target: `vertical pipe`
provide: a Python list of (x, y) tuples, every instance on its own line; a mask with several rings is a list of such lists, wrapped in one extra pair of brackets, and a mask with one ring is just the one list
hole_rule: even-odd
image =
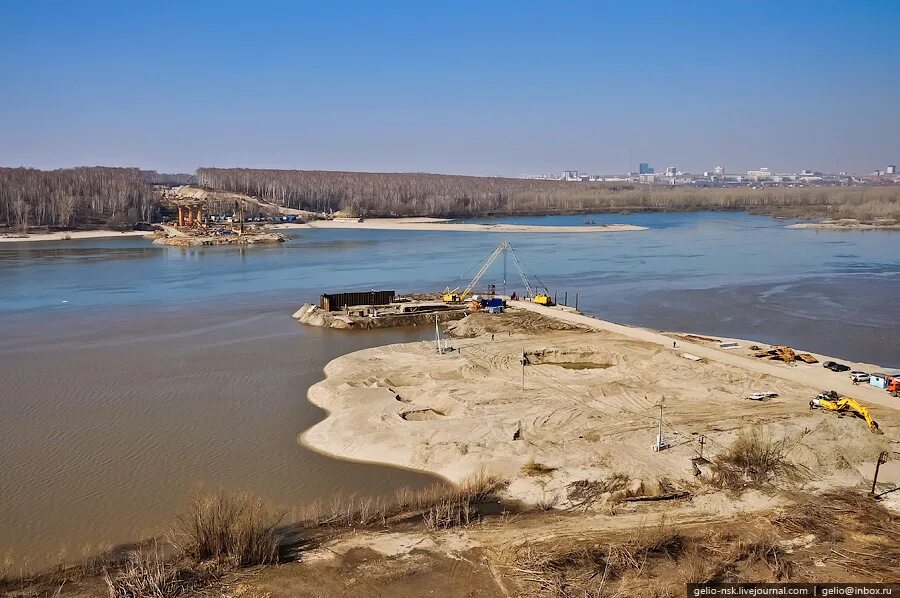
[(567, 303), (568, 292), (566, 289), (564, 296), (564, 304), (565, 306), (569, 305)]
[(578, 311), (579, 309), (579, 295), (580, 294), (576, 293), (575, 298), (575, 310)]

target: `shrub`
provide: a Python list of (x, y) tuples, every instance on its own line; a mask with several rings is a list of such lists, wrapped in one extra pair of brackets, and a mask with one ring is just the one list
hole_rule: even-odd
[(199, 575), (192, 571), (178, 568), (175, 564), (164, 562), (156, 551), (146, 554), (138, 552), (130, 553), (124, 565), (114, 576), (104, 569), (104, 578), (110, 598), (174, 598), (203, 584), (206, 576)]
[(220, 492), (213, 495), (195, 498), (191, 511), (180, 518), (174, 534), (176, 543), (184, 554), (200, 562), (210, 560), (227, 563), (237, 567), (269, 563), (277, 561), (280, 536), (277, 529), (285, 514), (274, 511), (260, 499), (244, 493), (234, 494)]
[(767, 431), (757, 428), (743, 429), (737, 438), (728, 449), (713, 459), (712, 467), (714, 483), (720, 487), (735, 490), (750, 486), (759, 485), (781, 475), (796, 477), (797, 469), (786, 461), (786, 438), (776, 442)]

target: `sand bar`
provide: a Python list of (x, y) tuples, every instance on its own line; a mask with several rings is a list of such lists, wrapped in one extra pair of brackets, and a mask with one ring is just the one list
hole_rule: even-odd
[(59, 232), (30, 234), (26, 236), (12, 236), (4, 234), (0, 235), (0, 243), (9, 242), (15, 243), (22, 242), (57, 241), (103, 238), (136, 237), (144, 236), (149, 237), (152, 233), (144, 231), (117, 231), (111, 230), (100, 229), (96, 230)]
[(835, 230), (842, 231), (900, 231), (900, 225), (893, 221), (888, 221), (881, 223), (864, 223), (854, 219), (844, 219), (842, 220), (830, 220), (818, 222), (811, 222), (791, 224), (785, 227), (791, 229)]
[(384, 230), (484, 232), (513, 233), (593, 233), (638, 231), (647, 230), (646, 227), (623, 224), (566, 226), (541, 226), (533, 225), (456, 223), (447, 219), (431, 218), (374, 218), (361, 221), (350, 219), (319, 220), (300, 225), (293, 225), (294, 229), (300, 227), (334, 229), (361, 229)]

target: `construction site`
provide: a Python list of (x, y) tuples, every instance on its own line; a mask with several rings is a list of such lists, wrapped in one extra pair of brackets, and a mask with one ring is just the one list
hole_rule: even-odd
[(166, 205), (173, 213), (174, 218), (171, 222), (155, 225), (159, 230), (153, 243), (174, 246), (244, 245), (264, 243), (278, 243), (287, 240), (284, 235), (266, 229), (263, 219), (258, 216), (248, 216), (244, 199), (234, 200), (230, 206), (224, 207), (220, 202), (216, 203), (218, 214), (211, 214), (211, 204), (207, 198), (176, 195), (167, 195)]
[[(326, 379), (310, 388), (309, 400), (327, 411), (328, 417), (302, 435), (302, 442), (328, 455), (430, 471), (459, 484), (482, 474), (505, 480), (497, 495), (507, 508), (565, 513), (559, 528), (540, 527), (553, 546), (643, 521), (664, 521), (669, 528), (685, 532), (702, 522), (716, 526), (750, 515), (763, 519), (788, 516), (798, 505), (826, 495), (900, 511), (900, 441), (900, 402), (877, 383), (860, 384), (862, 372), (880, 369), (873, 364), (849, 363), (850, 376), (831, 357), (784, 346), (681, 332), (659, 332), (600, 320), (553, 302), (545, 288), (537, 292), (521, 268), (528, 296), (498, 298), (497, 309), (490, 309), (491, 287), (476, 292), (478, 280), (509, 244), (500, 244), (465, 289), (446, 289), (439, 301), (422, 302), (435, 328), (434, 340), (367, 349), (339, 357), (325, 367)], [(808, 567), (821, 567), (813, 576), (845, 559), (819, 555)], [(579, 550), (567, 553), (579, 575), (597, 565), (580, 562)], [(802, 535), (782, 541), (811, 548), (818, 540)], [(451, 322), (435, 322), (433, 314), (458, 312)], [(766, 568), (767, 580), (786, 579), (785, 573)], [(554, 578), (567, 568), (560, 565), (541, 572)], [(571, 587), (593, 588), (590, 575)], [(865, 557), (850, 557), (859, 574)], [(490, 539), (480, 538), (478, 547), (497, 547)], [(523, 546), (508, 537), (505, 548)]]
[[(500, 314), (506, 309), (508, 300), (525, 299), (539, 305), (549, 306), (556, 304), (548, 290), (535, 275), (529, 274), (510, 244), (503, 241), (481, 262), (472, 268), (477, 270), (465, 288), (446, 288), (443, 292), (415, 293), (400, 297), (393, 291), (378, 290), (322, 294), (318, 305), (304, 304), (292, 315), (300, 324), (340, 329), (365, 329), (434, 324), (461, 319), (471, 313), (482, 311), (494, 315)], [(502, 256), (504, 263), (504, 280), (506, 279), (507, 257), (511, 260), (524, 289), (524, 296), (497, 294), (496, 285), (491, 284), (481, 293), (475, 292), (484, 276)]]

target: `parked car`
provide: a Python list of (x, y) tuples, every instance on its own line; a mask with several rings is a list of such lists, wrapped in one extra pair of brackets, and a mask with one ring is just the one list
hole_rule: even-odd
[(831, 361), (825, 361), (822, 366), (835, 372), (841, 372), (848, 371), (851, 369), (849, 366), (839, 363)]
[(869, 374), (864, 372), (858, 371), (850, 371), (850, 377), (853, 382), (863, 383), (867, 383), (870, 378)]
[(748, 396), (747, 399), (757, 401), (763, 401), (769, 398), (773, 398), (778, 396), (777, 392), (767, 391), (760, 392), (754, 393)]

